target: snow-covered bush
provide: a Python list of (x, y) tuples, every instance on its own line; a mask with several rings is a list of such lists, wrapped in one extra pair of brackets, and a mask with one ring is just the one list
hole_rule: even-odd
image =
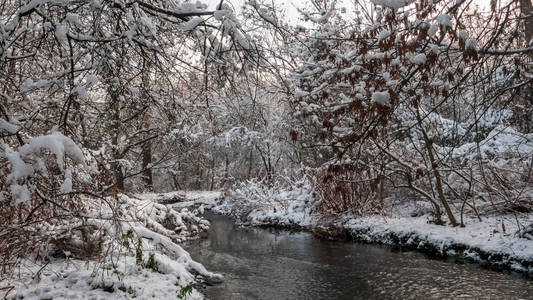
[(90, 189), (99, 187), (91, 182), (98, 174), (102, 180), (106, 174), (105, 169), (99, 172), (93, 155), (89, 152), (85, 153), (70, 139), (59, 132), (55, 131), (49, 134), (28, 139), (24, 145), (17, 147), (3, 144), (0, 159), (4, 175), (0, 181), (2, 187), (0, 213), (0, 258), (2, 262), (0, 278), (10, 278), (13, 269), (28, 260), (45, 264), (57, 257), (82, 260), (90, 259), (95, 261), (95, 272), (101, 271), (102, 266), (116, 264), (121, 258), (133, 255), (139, 257), (140, 263), (144, 263), (149, 252), (156, 252), (175, 259), (193, 274), (199, 274), (211, 280), (220, 280), (218, 276), (209, 272), (199, 264), (191, 260), (190, 255), (177, 244), (197, 236), (208, 229), (209, 223), (198, 216), (198, 211), (176, 211), (170, 206), (159, 204), (152, 199), (136, 199), (119, 193), (101, 197)]
[[(46, 285), (50, 278), (39, 273), (49, 273), (47, 268), (49, 264), (52, 269), (69, 270), (65, 276), (72, 283), (70, 291), (74, 293), (80, 290), (101, 288), (105, 290), (123, 289), (126, 294), (146, 294), (150, 289), (154, 295), (168, 293), (169, 287), (159, 291), (147, 287), (139, 280), (145, 277), (162, 276), (161, 281), (174, 288), (174, 296), (184, 287), (194, 282), (197, 275), (211, 282), (219, 282), (223, 277), (208, 271), (200, 264), (192, 260), (189, 254), (179, 244), (187, 240), (198, 237), (200, 233), (207, 230), (209, 223), (198, 216), (199, 210), (190, 211), (185, 208), (178, 212), (170, 206), (159, 204), (152, 198), (136, 198), (121, 194), (114, 197), (97, 198), (92, 195), (81, 195), (75, 198), (76, 203), (69, 206), (75, 208), (76, 212), (62, 211), (60, 216), (43, 212), (39, 214), (41, 218), (25, 224), (1, 224), (2, 239), (1, 246), (2, 270), (0, 281), (7, 283), (14, 282), (17, 286), (20, 282), (13, 277), (10, 268), (21, 270), (17, 274), (41, 279), (33, 281), (38, 286)], [(25, 288), (16, 290), (17, 294), (31, 293), (32, 289)], [(150, 270), (162, 275), (147, 274)], [(61, 289), (53, 293), (65, 293)], [(55, 279), (55, 284), (62, 284)], [(194, 291), (196, 298), (200, 296)], [(76, 266), (73, 271), (71, 265)]]
[(378, 214), (382, 212), (386, 196), (385, 191), (385, 178), (383, 174), (371, 174), (362, 170), (356, 170), (349, 168), (342, 171), (323, 168), (315, 172), (313, 178), (313, 182), (317, 195), (317, 206), (316, 210), (323, 215), (335, 215), (348, 213), (354, 215), (359, 215)]
[[(85, 180), (89, 174), (85, 157), (81, 149), (69, 138), (57, 131), (48, 134), (27, 139), (25, 143), (18, 146), (2, 143), (0, 151), (0, 172), (5, 175), (0, 180), (0, 200), (2, 204), (0, 208), (0, 253), (2, 261), (2, 274), (5, 274), (22, 259), (30, 255), (45, 256), (50, 254), (50, 245), (62, 238), (62, 234), (56, 234), (62, 230), (71, 231), (70, 222), (83, 218), (87, 204), (75, 190), (88, 183)], [(90, 248), (85, 252), (93, 252)], [(80, 224), (76, 221), (75, 227)]]
[[(25, 259), (34, 258), (44, 263), (53, 257), (68, 257), (78, 259), (98, 259), (102, 263), (107, 263), (129, 254), (132, 249), (124, 246), (124, 235), (130, 231), (134, 239), (149, 239), (149, 242), (142, 241), (142, 252), (147, 251), (145, 244), (159, 251), (183, 260), (196, 273), (210, 275), (201, 267), (191, 261), (187, 253), (176, 244), (197, 236), (208, 228), (208, 222), (198, 217), (198, 212), (181, 211), (177, 212), (171, 207), (155, 203), (152, 199), (141, 201), (122, 194), (103, 197), (89, 191), (91, 184), (90, 169), (82, 152), (74, 142), (57, 131), (48, 135), (31, 139), (24, 145), (15, 149), (5, 145), (2, 152), (3, 172), (9, 175), (2, 178), (2, 205), (0, 209), (0, 256), (2, 260), (2, 276), (9, 276), (11, 269), (19, 264)], [(76, 168), (75, 162), (82, 166)]]
[(226, 191), (226, 195), (214, 209), (216, 212), (232, 216), (244, 223), (255, 225), (268, 224), (266, 225), (276, 224), (283, 226), (304, 226), (312, 223), (314, 217), (315, 199), (315, 192), (310, 178), (305, 171), (301, 171), (299, 176), (276, 176), (273, 181), (261, 180), (253, 179), (245, 182), (237, 183)]

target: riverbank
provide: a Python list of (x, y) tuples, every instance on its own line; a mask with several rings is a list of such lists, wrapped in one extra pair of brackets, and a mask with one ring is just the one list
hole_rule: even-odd
[(66, 240), (64, 249), (42, 249), (42, 255), (35, 257), (28, 257), (18, 262), (10, 277), (0, 279), (0, 297), (7, 299), (182, 299), (203, 299), (204, 297), (195, 287), (197, 282), (201, 281), (211, 283), (222, 282), (223, 276), (209, 271), (201, 264), (192, 259), (189, 253), (180, 246), (187, 241), (197, 239), (206, 233), (210, 223), (202, 218), (203, 210), (201, 203), (208, 203), (212, 205), (220, 193), (214, 192), (176, 192), (164, 194), (120, 195), (122, 219), (114, 223), (112, 218), (103, 217), (92, 221), (92, 229), (107, 228), (106, 238), (101, 240), (102, 252), (90, 257), (81, 257), (75, 250), (82, 244), (74, 240)]
[(204, 299), (203, 295), (192, 287), (196, 277), (188, 271), (184, 264), (159, 253), (155, 253), (154, 260), (156, 268), (148, 268), (140, 265), (136, 260), (135, 256), (118, 257), (114, 265), (100, 265), (95, 261), (87, 261), (76, 259), (54, 259), (44, 264), (27, 260), (20, 264), (16, 279), (0, 281), (0, 285), (5, 299), (95, 299), (160, 299), (180, 299), (179, 294), (187, 295), (187, 299)]
[(364, 217), (347, 220), (342, 226), (354, 241), (382, 244), (407, 250), (416, 250), (437, 258), (452, 259), (477, 263), (495, 270), (505, 270), (522, 273), (533, 279), (533, 240), (518, 236), (518, 226), (513, 221), (514, 216), (503, 215), (485, 218), (482, 222), (474, 221), (463, 227), (453, 227), (430, 224), (423, 218), (413, 218), (393, 216), (387, 217)]
[(289, 230), (270, 227), (246, 227), (237, 225), (232, 218), (208, 212), (204, 215), (211, 223), (207, 239), (193, 241), (185, 247), (195, 260), (203, 264), (208, 270), (223, 274), (225, 279), (223, 284), (206, 287), (203, 291), (208, 298), (215, 299), (431, 299), (531, 299), (533, 292), (531, 288), (531, 281), (524, 278), (484, 269), (472, 264), (455, 264), (443, 260), (431, 259), (416, 251), (393, 251), (389, 248), (372, 244), (324, 240), (302, 230)]
[(301, 191), (286, 191), (286, 197), (279, 197), (267, 203), (258, 200), (229, 197), (222, 199), (212, 208), (214, 212), (230, 216), (245, 226), (270, 226), (310, 231), (323, 238), (332, 239), (345, 239), (359, 242), (385, 245), (402, 250), (414, 250), (422, 252), (431, 257), (477, 263), (495, 270), (517, 272), (533, 278), (533, 240), (531, 224), (533, 224), (533, 214), (523, 214), (493, 215), (483, 216), (482, 221), (464, 216), (465, 227), (454, 227), (431, 224), (429, 211), (405, 203), (396, 206), (394, 212), (381, 215), (360, 217), (347, 214), (328, 218), (313, 213), (311, 196)]
[[(330, 217), (321, 216), (313, 212), (312, 194), (298, 188), (291, 191), (280, 191), (273, 195), (266, 195), (270, 201), (252, 197), (236, 199), (219, 192), (179, 192), (135, 195), (142, 207), (148, 209), (150, 203), (165, 203), (165, 206), (179, 212), (184, 221), (189, 218), (195, 222), (185, 222), (181, 235), (184, 241), (203, 235), (197, 226), (206, 223), (196, 217), (208, 209), (216, 213), (232, 217), (238, 224), (253, 227), (272, 227), (293, 229), (297, 231), (306, 231), (325, 239), (349, 240), (369, 244), (379, 244), (402, 250), (414, 250), (437, 258), (476, 263), (497, 270), (513, 271), (533, 278), (533, 237), (524, 230), (519, 228), (518, 224), (533, 224), (532, 214), (484, 216), (482, 222), (465, 216), (466, 227), (441, 226), (429, 223), (430, 215), (426, 209), (405, 204), (395, 206), (395, 214), (389, 213), (384, 215), (359, 217), (349, 215)], [(215, 271), (198, 263), (182, 248), (182, 259), (162, 255), (148, 238), (143, 246), (144, 255), (141, 263), (132, 255), (121, 256), (114, 265), (98, 266), (95, 261), (74, 259), (69, 257), (52, 259), (46, 264), (26, 261), (18, 268), (18, 275), (15, 280), (1, 281), (0, 286), (9, 299), (110, 299), (152, 298), (163, 299), (175, 299), (182, 293), (186, 294), (188, 299), (200, 299), (204, 297), (193, 285), (197, 280), (198, 270), (222, 280), (222, 276), (208, 271)], [(287, 235), (284, 239), (289, 245), (294, 243), (294, 235)], [(154, 253), (154, 264), (148, 264), (149, 253)], [(203, 278), (209, 281), (214, 282), (212, 278)]]

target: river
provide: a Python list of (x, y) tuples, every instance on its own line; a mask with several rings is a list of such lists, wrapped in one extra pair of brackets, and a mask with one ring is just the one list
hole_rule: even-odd
[(202, 263), (211, 271), (221, 273), (226, 277), (222, 284), (207, 287), (204, 292), (209, 299), (459, 299), (533, 299), (533, 281), (526, 279), (519, 275), (505, 274), (485, 269), (473, 264), (462, 264), (431, 259), (417, 252), (403, 252), (393, 251), (385, 247), (347, 242), (321, 240), (305, 232), (294, 232), (269, 228), (244, 228), (238, 226), (229, 218), (207, 212), (206, 218), (211, 221), (211, 228), (207, 239), (192, 242), (187, 248), (194, 259)]

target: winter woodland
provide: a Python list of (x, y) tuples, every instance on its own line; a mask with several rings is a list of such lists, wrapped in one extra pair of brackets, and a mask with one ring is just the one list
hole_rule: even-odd
[[(192, 284), (198, 276), (214, 283), (224, 279), (193, 260), (180, 245), (205, 233), (210, 223), (200, 217), (205, 207), (233, 216), (245, 224), (295, 226), (312, 230), (321, 224), (339, 224), (356, 232), (364, 229), (370, 242), (382, 239), (381, 232), (395, 229), (399, 235), (416, 233), (417, 237), (448, 240), (508, 256), (517, 271), (533, 272), (533, 6), (531, 0), (309, 0), (298, 8), (298, 16), (287, 16), (275, 0), (247, 0), (239, 7), (222, 0), (212, 9), (200, 1), (164, 0), (0, 0), (0, 291), (8, 297), (74, 297), (66, 290), (46, 288), (54, 283), (46, 268), (60, 269), (69, 286), (104, 297), (113, 285), (118, 297), (203, 298)], [(201, 200), (202, 205), (177, 207), (161, 200)], [(150, 276), (159, 284), (138, 290), (144, 284), (141, 276)], [(23, 281), (35, 283), (32, 291)], [(472, 239), (470, 233), (486, 234)], [(210, 193), (180, 192), (202, 190)], [(384, 225), (383, 218), (394, 220)]]

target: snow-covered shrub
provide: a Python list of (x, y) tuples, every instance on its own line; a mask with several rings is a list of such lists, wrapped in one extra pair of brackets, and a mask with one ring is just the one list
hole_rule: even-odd
[[(211, 281), (220, 281), (222, 277), (208, 271), (200, 264), (192, 260), (190, 255), (178, 245), (187, 240), (196, 238), (209, 227), (209, 222), (199, 217), (199, 212), (185, 209), (177, 211), (170, 206), (159, 204), (152, 199), (139, 199), (120, 194), (115, 197), (96, 197), (92, 195), (79, 195), (73, 199), (76, 203), (69, 206), (73, 211), (66, 210), (54, 211), (52, 206), (39, 213), (40, 218), (22, 224), (15, 222), (17, 218), (6, 219), (6, 212), (2, 211), (1, 228), (2, 236), (0, 256), (3, 260), (2, 279), (12, 277), (11, 268), (28, 263), (45, 265), (56, 258), (64, 258), (78, 260), (90, 260), (93, 267), (92, 274), (101, 274), (111, 266), (120, 265), (120, 262), (136, 256), (136, 265), (166, 273), (177, 268), (172, 264), (178, 264), (181, 273), (200, 275)], [(108, 274), (101, 278), (108, 278)]]
[(277, 224), (283, 226), (304, 226), (311, 223), (315, 202), (314, 198), (315, 194), (313, 186), (309, 176), (302, 172), (299, 177), (278, 176), (272, 181), (261, 180), (253, 179), (236, 184), (226, 191), (226, 195), (214, 209), (216, 212), (221, 213), (235, 217), (242, 222), (254, 225), (269, 224)]
[(313, 182), (317, 195), (317, 205), (316, 210), (323, 215), (334, 215), (344, 213), (350, 213), (354, 215), (359, 215), (376, 214), (381, 213), (384, 207), (385, 189), (385, 177), (380, 174), (371, 174), (362, 170), (354, 170), (350, 168), (341, 172), (337, 170), (335, 171), (329, 171), (326, 167), (316, 172), (313, 178)]
[[(531, 170), (532, 166), (533, 134), (523, 134), (510, 127), (498, 125), (489, 132), (485, 139), (478, 140), (474, 142), (467, 143), (455, 148), (442, 148), (437, 152), (442, 156), (451, 156), (451, 161), (458, 165), (454, 169), (442, 170), (445, 175), (443, 179), (446, 186), (446, 191), (451, 199), (458, 199), (462, 204), (461, 212), (465, 206), (476, 213), (520, 211), (529, 211), (533, 206), (533, 199), (531, 193), (531, 184), (533, 180)], [(479, 207), (475, 207), (477, 201)]]
[[(221, 282), (222, 276), (208, 271), (200, 264), (192, 260), (188, 252), (180, 247), (179, 243), (195, 237), (209, 227), (209, 222), (198, 217), (199, 210), (190, 211), (185, 208), (178, 212), (170, 206), (158, 204), (153, 197), (138, 198), (120, 194), (115, 197), (98, 198), (84, 196), (78, 198), (80, 218), (66, 216), (61, 224), (53, 219), (25, 226), (31, 233), (27, 236), (17, 236), (18, 239), (39, 235), (40, 239), (31, 239), (36, 242), (39, 252), (28, 252), (16, 262), (16, 279), (3, 268), (0, 282), (14, 287), (15, 291), (8, 290), (6, 296), (23, 295), (30, 298), (35, 296), (54, 295), (50, 297), (68, 298), (72, 295), (83, 291), (86, 295), (103, 294), (105, 298), (111, 297), (121, 299), (156, 297), (164, 299), (175, 298), (182, 289), (193, 284), (199, 275), (209, 282)], [(204, 298), (195, 290), (191, 290), (192, 299)], [(30, 288), (23, 285), (29, 281), (33, 282)], [(8, 249), (13, 253), (23, 249)], [(3, 237), (3, 247), (8, 239)]]
[[(84, 152), (70, 139), (57, 131), (46, 135), (30, 138), (21, 147), (3, 144), (0, 152), (1, 172), (7, 175), (0, 178), (1, 193), (0, 220), (0, 256), (1, 262), (0, 279), (10, 278), (15, 267), (27, 260), (45, 265), (55, 258), (63, 258), (93, 261), (94, 271), (99, 273), (105, 265), (114, 265), (123, 257), (138, 256), (144, 265), (151, 265), (146, 260), (150, 251), (175, 259), (193, 274), (200, 274), (213, 280), (220, 280), (218, 276), (208, 272), (202, 266), (191, 260), (190, 256), (178, 244), (207, 230), (209, 223), (198, 216), (198, 212), (184, 209), (179, 212), (168, 206), (159, 204), (152, 199), (135, 199), (122, 194), (109, 193), (101, 196), (96, 191), (112, 176), (104, 166), (97, 164), (92, 152)], [(97, 175), (101, 182), (93, 183)]]
[[(189, 254), (178, 245), (180, 243), (193, 238), (197, 238), (201, 232), (205, 232), (209, 226), (209, 222), (198, 216), (201, 211), (196, 210), (190, 211), (185, 208), (178, 212), (169, 205), (159, 204), (152, 199), (139, 199), (122, 194), (118, 194), (115, 209), (98, 209), (96, 217), (87, 220), (96, 229), (109, 237), (103, 241), (103, 246), (108, 254), (102, 261), (107, 262), (112, 262), (124, 256), (138, 255), (143, 257), (145, 253), (151, 253), (156, 252), (173, 259), (182, 264), (189, 271), (215, 281), (221, 280), (221, 276), (207, 271), (202, 265), (192, 260)], [(132, 239), (132, 243), (123, 243), (129, 239)], [(136, 246), (132, 247), (136, 240)], [(142, 253), (138, 254), (139, 248)]]
[[(0, 172), (5, 175), (0, 178), (0, 236), (0, 258), (2, 262), (2, 273), (9, 272), (11, 267), (17, 264), (19, 260), (31, 254), (42, 256), (48, 255), (52, 243), (61, 239), (61, 234), (55, 235), (56, 231), (71, 230), (79, 224), (74, 225), (70, 223), (73, 219), (81, 220), (84, 215), (86, 204), (74, 190), (84, 184), (83, 180), (87, 173), (84, 153), (71, 139), (54, 130), (52, 133), (31, 138), (21, 145), (0, 143)], [(92, 252), (91, 246), (87, 244), (87, 252)]]

